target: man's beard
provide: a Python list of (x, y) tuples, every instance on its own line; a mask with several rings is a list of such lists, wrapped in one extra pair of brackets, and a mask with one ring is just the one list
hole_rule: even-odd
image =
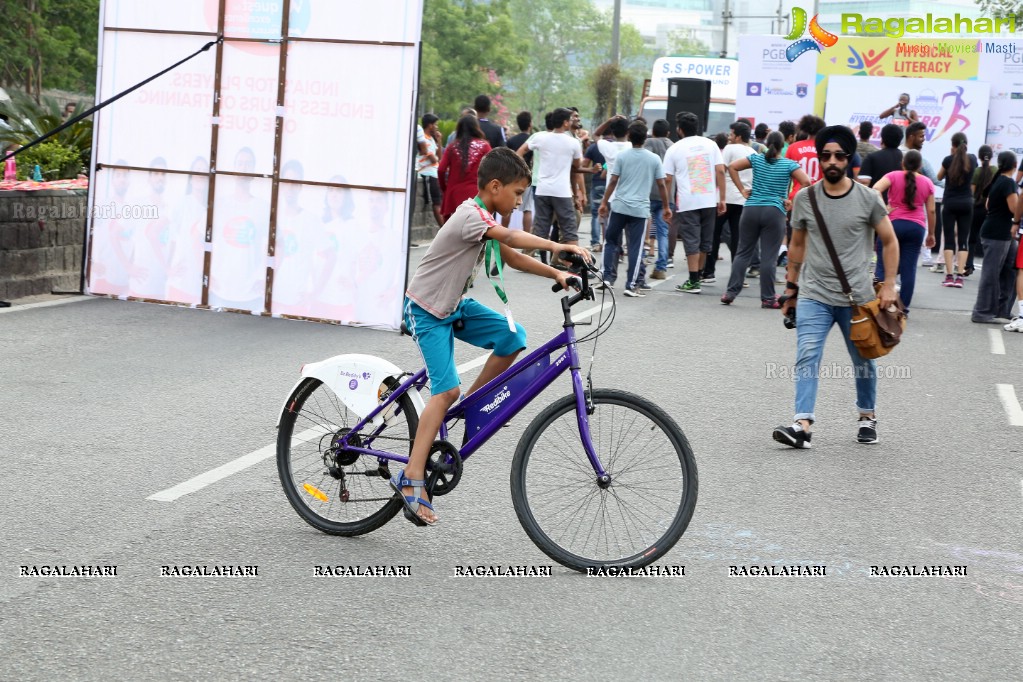
[(845, 171), (836, 167), (830, 166), (823, 171), (824, 178), (831, 184), (838, 184), (845, 175)]

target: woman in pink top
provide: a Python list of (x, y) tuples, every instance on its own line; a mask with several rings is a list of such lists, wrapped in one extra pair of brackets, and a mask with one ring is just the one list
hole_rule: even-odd
[[(893, 171), (882, 177), (872, 188), (880, 192), (888, 191), (889, 215), (897, 236), (899, 247), (899, 274), (901, 283), (900, 296), (908, 312), (914, 292), (917, 260), (922, 246), (929, 248), (934, 246), (935, 212), (934, 186), (930, 179), (919, 173), (922, 163), (922, 157), (918, 151), (910, 150), (903, 155), (903, 171)], [(878, 240), (876, 248), (878, 254), (875, 276), (883, 282), (885, 278), (882, 246)]]

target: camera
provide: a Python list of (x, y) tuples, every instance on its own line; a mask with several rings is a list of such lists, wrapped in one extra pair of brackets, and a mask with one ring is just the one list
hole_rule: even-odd
[[(793, 305), (783, 317), (783, 324), (788, 329), (796, 329), (796, 309)], [(794, 295), (790, 295), (786, 293), (779, 297), (778, 301), (780, 305), (784, 306), (786, 302), (796, 297)]]

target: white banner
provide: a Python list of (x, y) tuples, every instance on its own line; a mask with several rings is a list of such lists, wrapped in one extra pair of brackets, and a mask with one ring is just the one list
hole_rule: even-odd
[[(996, 40), (983, 42), (1000, 45), (1010, 45), (1014, 51), (1002, 53), (994, 52), (981, 52), (979, 59), (979, 71), (984, 79), (990, 82), (992, 89), (990, 98), (987, 131), (987, 142), (992, 148), (996, 158), (999, 151), (1008, 150), (1012, 151), (1019, 157), (1023, 157), (1023, 40)], [(971, 145), (970, 148), (974, 153), (979, 145)]]
[(945, 156), (950, 155), (952, 135), (958, 131), (966, 134), (970, 151), (975, 152), (985, 138), (990, 86), (987, 82), (932, 79), (909, 79), (893, 77), (830, 76), (824, 117), (829, 124), (843, 124), (858, 128), (860, 121), (869, 120), (880, 126), (885, 122), (877, 117), (881, 111), (897, 102), (901, 93), (906, 92), (910, 95), (910, 108), (916, 111), (921, 121), (927, 125), (927, 136), (922, 153), (937, 173)]
[(739, 78), (739, 71), (738, 61), (734, 59), (725, 59), (690, 57), (662, 57), (654, 61), (649, 96), (668, 97), (668, 79), (681, 77), (702, 79), (711, 81), (711, 99), (736, 100)]
[(744, 36), (739, 37), (739, 70), (736, 116), (748, 118), (755, 124), (763, 122), (776, 131), (779, 122), (786, 120), (797, 121), (803, 115), (813, 113), (815, 90), (817, 79), (816, 59), (811, 54), (790, 63), (784, 54), (789, 42), (778, 36)]
[[(422, 0), (381, 0), (368, 4), (319, 0), (291, 0), (288, 35), (301, 41), (279, 41), (283, 25), (283, 1), (227, 0), (223, 18), (219, 0), (181, 0), (170, 9), (127, 0), (104, 0), (103, 19), (103, 33), (99, 97), (106, 100), (209, 43), (211, 36), (177, 35), (173, 31), (216, 32), (222, 19), (226, 41), (97, 114), (94, 162), (129, 168), (93, 168), (94, 217), (90, 226), (89, 290), (93, 293), (330, 320), (396, 329), (400, 323), (406, 268), (412, 162), (413, 109), (416, 98)], [(284, 101), (278, 105), (283, 49), (287, 49)], [(278, 122), (282, 129), (280, 159), (273, 153)], [(217, 131), (216, 168), (210, 169), (213, 130)], [(276, 172), (279, 176), (276, 211), (271, 205)], [(218, 50), (222, 51), (219, 92), (216, 70)]]

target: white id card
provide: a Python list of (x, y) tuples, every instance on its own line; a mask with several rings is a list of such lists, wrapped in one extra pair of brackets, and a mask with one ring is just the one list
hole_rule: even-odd
[(504, 314), (508, 322), (508, 325), (511, 332), (516, 332), (517, 330), (516, 326), (510, 307), (505, 303), (504, 310)]

